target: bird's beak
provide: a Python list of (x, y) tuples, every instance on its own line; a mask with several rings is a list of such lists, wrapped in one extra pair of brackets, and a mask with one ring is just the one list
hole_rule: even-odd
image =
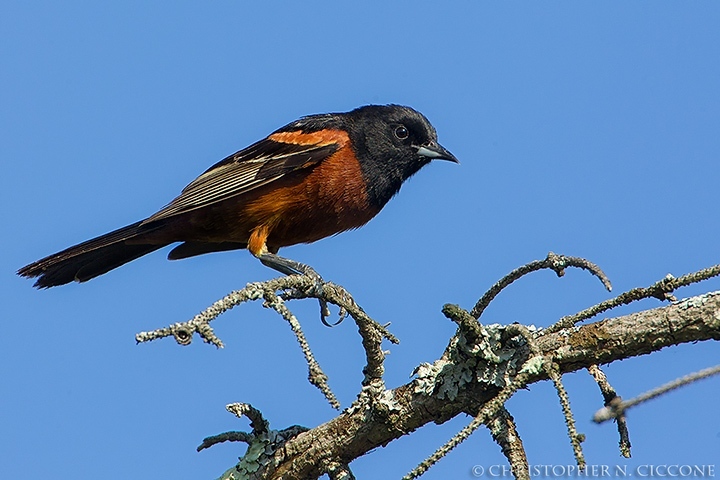
[(450, 152), (435, 141), (433, 141), (425, 145), (418, 147), (417, 153), (421, 155), (430, 159), (439, 159), (451, 161), (455, 163), (459, 163), (458, 159)]

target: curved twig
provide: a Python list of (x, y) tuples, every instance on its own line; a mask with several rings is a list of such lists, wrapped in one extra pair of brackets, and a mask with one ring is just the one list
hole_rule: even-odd
[(202, 444), (197, 447), (198, 452), (211, 447), (217, 444), (227, 442), (242, 442), (250, 444), (252, 440), (252, 434), (241, 431), (231, 431), (208, 437), (202, 440)]
[(600, 280), (608, 291), (613, 290), (609, 280), (602, 270), (595, 264), (583, 258), (560, 255), (549, 252), (546, 258), (542, 261), (538, 260), (529, 263), (512, 271), (491, 287), (478, 301), (472, 310), (471, 315), (478, 320), (484, 311), (490, 303), (502, 290), (521, 277), (533, 272), (543, 269), (552, 269), (561, 278), (564, 274), (567, 267), (575, 267), (584, 269), (590, 272)]

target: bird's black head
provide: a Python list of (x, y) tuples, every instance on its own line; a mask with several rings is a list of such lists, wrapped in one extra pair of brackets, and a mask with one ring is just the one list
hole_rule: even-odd
[(367, 185), (370, 202), (378, 207), (384, 206), (399, 190), (403, 182), (434, 159), (440, 159), (459, 162), (454, 156), (437, 142), (437, 132), (424, 115), (409, 107), (394, 105), (368, 105), (354, 110), (345, 114), (346, 128), (360, 163)]

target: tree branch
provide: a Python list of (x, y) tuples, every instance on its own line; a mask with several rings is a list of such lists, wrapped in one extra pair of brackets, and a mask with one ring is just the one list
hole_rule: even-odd
[[(464, 368), (471, 373), (478, 373), (471, 366), (454, 363), (462, 360), (461, 355), (454, 358), (445, 355), (434, 364), (424, 366), (427, 371), (438, 370), (434, 376), (432, 389), (428, 387), (429, 379), (427, 375), (387, 392), (383, 409), (377, 409), (373, 403), (369, 402), (347, 410), (334, 419), (293, 438), (274, 454), (256, 478), (277, 479), (298, 479), (317, 478), (326, 472), (324, 466), (340, 460), (347, 463), (377, 447), (383, 446), (429, 422), (442, 423), (463, 412), (478, 412), (493, 403), (504, 388), (473, 375), (466, 376), (466, 383), (458, 382), (454, 373)], [(540, 355), (552, 358), (560, 372), (565, 373), (599, 364), (649, 353), (672, 345), (713, 339), (720, 340), (720, 291), (673, 303), (669, 306), (618, 317), (560, 332), (537, 336), (534, 343)], [(528, 384), (547, 379), (548, 375), (541, 364), (535, 368), (523, 367), (524, 384)], [(530, 348), (527, 343), (514, 338), (512, 357), (526, 361)], [(452, 341), (457, 350), (462, 342), (455, 336)], [(502, 336), (503, 327), (492, 325), (498, 335)], [(455, 382), (448, 389), (447, 382)]]

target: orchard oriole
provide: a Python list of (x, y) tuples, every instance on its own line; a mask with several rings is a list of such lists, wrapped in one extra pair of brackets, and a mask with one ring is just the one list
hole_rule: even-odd
[(285, 274), (315, 273), (309, 266), (276, 255), (280, 247), (312, 242), (366, 224), (398, 192), (403, 182), (435, 158), (458, 162), (450, 152), (437, 143), (437, 133), (425, 116), (409, 107), (394, 105), (368, 105), (348, 112), (306, 116), (277, 130), (265, 138), (215, 164), (182, 190), (181, 194), (158, 212), (143, 220), (69, 248), (21, 268), (17, 274), (26, 277), (37, 277), (36, 288), (47, 288), (75, 281), (86, 281), (169, 244), (180, 242), (168, 255), (168, 259), (180, 259), (211, 252), (246, 248), (264, 264)]

